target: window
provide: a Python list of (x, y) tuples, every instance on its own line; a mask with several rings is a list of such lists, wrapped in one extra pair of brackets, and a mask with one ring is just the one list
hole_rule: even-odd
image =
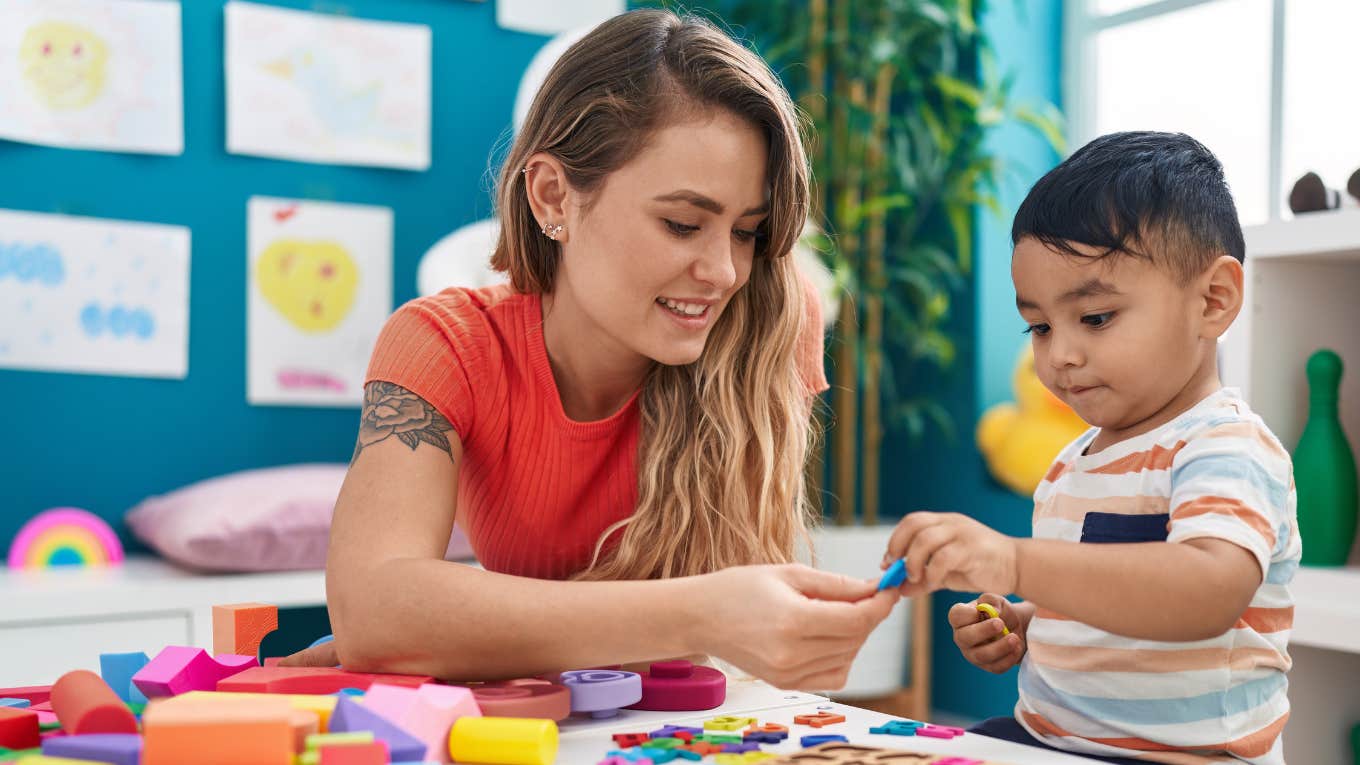
[(1355, 30), (1360, 28), (1360, 3), (1346, 0), (1078, 0), (1069, 5), (1065, 94), (1073, 149), (1106, 132), (1147, 129), (1186, 132), (1204, 143), (1221, 158), (1244, 225), (1290, 216), (1286, 199), (1294, 181), (1309, 169), (1318, 173), (1329, 187), (1341, 189), (1360, 164), (1360, 142), (1355, 139), (1360, 121), (1360, 101), (1354, 98), (1353, 64), (1347, 61)]

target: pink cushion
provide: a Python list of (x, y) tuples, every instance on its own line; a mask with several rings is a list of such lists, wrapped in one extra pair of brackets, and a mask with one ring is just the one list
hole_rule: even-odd
[[(163, 556), (190, 567), (224, 571), (261, 571), (324, 568), (331, 516), (348, 466), (337, 464), (309, 464), (242, 471), (194, 483), (164, 495), (149, 497), (127, 513), (126, 521), (136, 537)], [(471, 547), (461, 530), (455, 528), (445, 553), (448, 560), (472, 558)]]

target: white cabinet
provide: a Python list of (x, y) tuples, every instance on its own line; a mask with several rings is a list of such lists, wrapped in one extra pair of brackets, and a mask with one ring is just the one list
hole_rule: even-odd
[(157, 559), (132, 557), (116, 568), (65, 568), (31, 571), (0, 570), (0, 687), (50, 684), (63, 673), (78, 668), (98, 672), (100, 653), (143, 651), (152, 656), (166, 645), (190, 645), (212, 649), (212, 605), (258, 601), (283, 607), (318, 606), (325, 604), (324, 571), (313, 571), (254, 574), (195, 574)]

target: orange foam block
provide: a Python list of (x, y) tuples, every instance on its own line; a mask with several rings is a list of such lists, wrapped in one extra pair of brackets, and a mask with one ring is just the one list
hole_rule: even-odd
[(176, 697), (177, 702), (182, 700), (204, 703), (212, 703), (215, 699), (230, 698), (243, 699), (260, 698), (287, 699), (294, 709), (308, 712), (318, 719), (318, 732), (323, 733), (329, 731), (329, 723), (337, 704), (338, 697), (333, 695), (285, 694), (231, 693), (211, 691), (193, 691)]
[(152, 701), (143, 713), (144, 739), (142, 765), (237, 765), (244, 762), (253, 765), (292, 765), (297, 743), (294, 721), (308, 713), (295, 710), (285, 698), (214, 699), (209, 702), (171, 698)]
[(482, 713), (471, 690), (463, 687), (429, 684), (414, 688), (375, 683), (369, 687), (363, 698), (364, 706), (390, 721), (428, 745), (427, 757), (433, 758), (437, 752), (440, 762), (451, 762), (448, 744), (450, 730), (454, 722), (461, 717), (480, 717)]
[(258, 603), (243, 603), (213, 606), (213, 654), (222, 654), (258, 656), (260, 645), (266, 635), (278, 628), (278, 610), (276, 606)]
[(167, 646), (153, 659), (133, 675), (132, 682), (148, 699), (175, 695), (196, 690), (215, 690), (219, 682), (258, 664), (254, 656), (221, 654), (215, 657), (208, 655), (204, 649), (184, 646)]
[(0, 707), (0, 747), (15, 750), (29, 749), (38, 747), (41, 741), (38, 714), (32, 710)]
[(375, 683), (416, 688), (434, 680), (432, 676), (357, 673), (329, 667), (267, 667), (261, 666), (247, 669), (217, 683), (217, 690), (227, 692), (277, 693), (288, 694), (331, 694), (347, 688), (366, 690)]
[(137, 733), (137, 720), (126, 704), (99, 675), (87, 670), (75, 670), (64, 675), (52, 686), (50, 702), (53, 710), (64, 731), (69, 734), (114, 733)]

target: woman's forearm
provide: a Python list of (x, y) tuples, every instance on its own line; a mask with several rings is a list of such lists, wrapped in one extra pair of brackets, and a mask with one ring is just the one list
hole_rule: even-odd
[(692, 619), (685, 604), (699, 602), (694, 577), (654, 581), (591, 582), (548, 581), (503, 575), (439, 559), (389, 559), (367, 570), (328, 571), (328, 594), (341, 662), (348, 670), (429, 675), (445, 679), (475, 680), (535, 675), (545, 672), (658, 659), (694, 653)]

